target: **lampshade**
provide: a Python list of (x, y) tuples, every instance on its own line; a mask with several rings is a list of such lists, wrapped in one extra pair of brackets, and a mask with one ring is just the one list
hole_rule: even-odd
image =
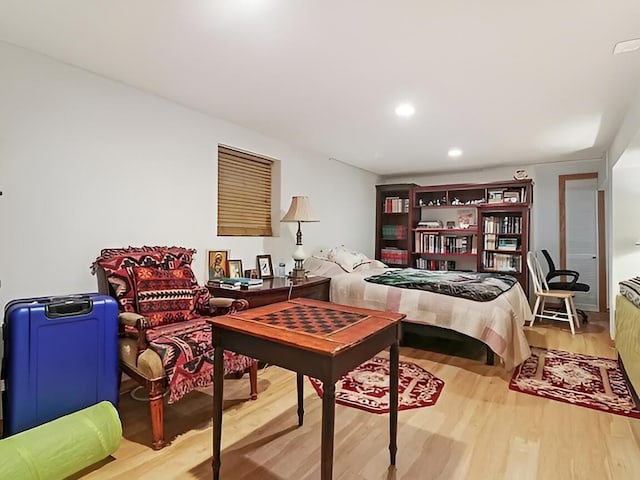
[(309, 200), (307, 196), (293, 196), (292, 199), (291, 204), (288, 211), (281, 220), (283, 222), (319, 222), (312, 209)]

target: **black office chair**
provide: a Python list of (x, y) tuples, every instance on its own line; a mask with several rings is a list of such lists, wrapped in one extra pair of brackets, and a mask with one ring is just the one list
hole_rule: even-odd
[[(577, 271), (563, 269), (557, 270), (553, 261), (547, 250), (543, 249), (541, 251), (545, 258), (548, 265), (548, 271), (546, 278), (550, 290), (565, 290), (579, 292), (586, 292), (590, 291), (590, 286), (587, 284), (578, 282), (579, 274)], [(579, 315), (581, 316), (583, 323), (587, 323), (587, 314), (582, 310), (576, 309)], [(567, 281), (551, 280), (557, 277), (568, 277)]]

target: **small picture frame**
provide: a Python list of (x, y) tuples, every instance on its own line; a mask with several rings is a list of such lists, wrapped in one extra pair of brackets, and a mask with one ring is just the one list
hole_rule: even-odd
[(225, 277), (229, 276), (228, 266), (228, 262), (229, 250), (209, 250), (208, 253), (208, 264), (209, 280), (219, 279)]
[(447, 221), (446, 224), (446, 228), (449, 229), (455, 229), (456, 227), (456, 222), (454, 221)]
[(228, 274), (229, 278), (241, 278), (243, 275), (243, 271), (242, 260), (238, 259), (229, 259), (228, 262)]
[(273, 270), (271, 256), (272, 255), (267, 254), (263, 255), (257, 255), (256, 260), (257, 258), (257, 263), (259, 278), (265, 279), (269, 279), (273, 278)]
[(257, 279), (259, 278), (257, 269), (246, 269), (248, 270), (244, 270), (244, 277), (247, 278), (253, 279)]

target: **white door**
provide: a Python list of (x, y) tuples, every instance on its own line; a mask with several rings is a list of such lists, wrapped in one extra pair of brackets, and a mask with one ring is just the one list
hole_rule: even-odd
[(566, 222), (566, 268), (579, 272), (579, 283), (586, 283), (591, 287), (589, 292), (577, 292), (575, 299), (576, 307), (588, 311), (598, 311), (598, 237), (597, 233), (598, 217), (597, 178), (566, 180), (565, 200)]

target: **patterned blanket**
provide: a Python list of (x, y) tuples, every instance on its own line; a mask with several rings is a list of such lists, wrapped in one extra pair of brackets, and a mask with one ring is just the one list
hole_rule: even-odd
[(365, 278), (368, 282), (403, 288), (417, 289), (481, 302), (485, 302), (493, 300), (503, 293), (511, 289), (516, 282), (515, 276), (493, 273), (462, 272), (454, 271), (431, 271), (407, 268), (399, 270), (393, 270)]
[[(173, 403), (195, 388), (208, 386), (212, 384), (213, 378), (214, 349), (212, 348), (211, 327), (203, 319), (177, 323), (146, 331), (150, 346), (160, 357), (168, 376), (170, 392), (169, 403)], [(245, 370), (254, 362), (252, 358), (224, 350), (224, 375)]]

